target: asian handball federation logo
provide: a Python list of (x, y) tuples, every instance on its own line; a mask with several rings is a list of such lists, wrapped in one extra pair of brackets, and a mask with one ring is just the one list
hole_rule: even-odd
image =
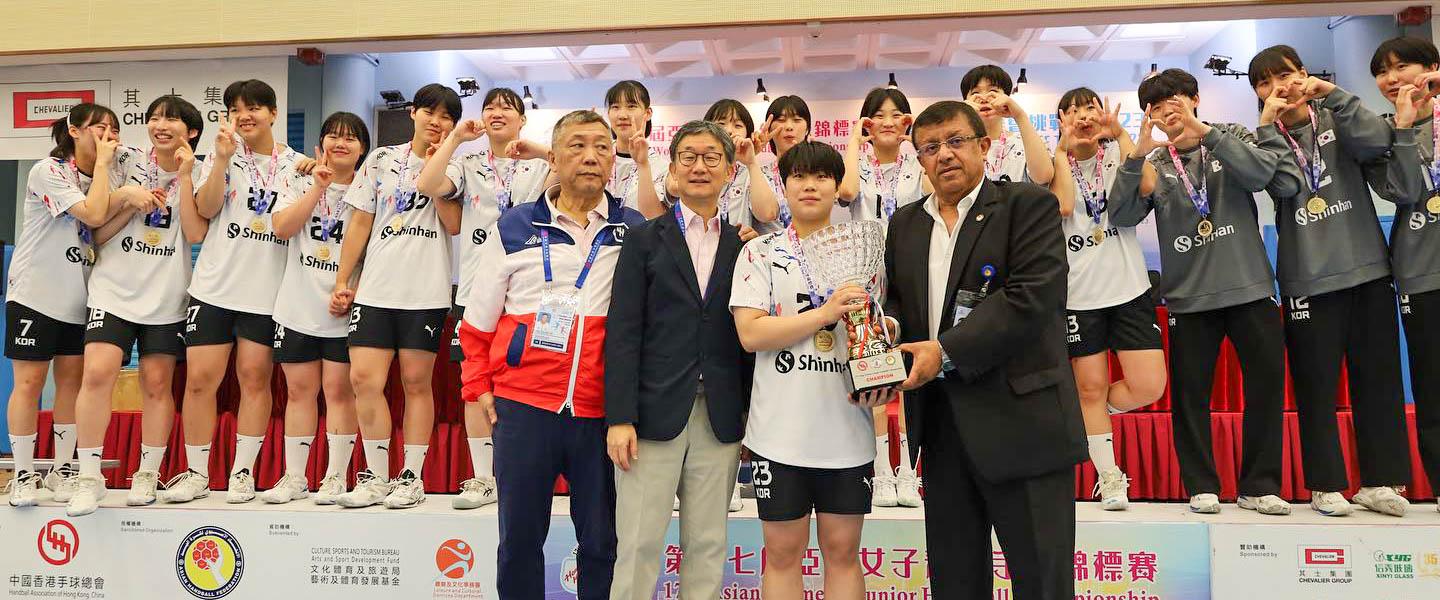
[(435, 558), (437, 568), (442, 576), (449, 579), (463, 579), (469, 574), (474, 565), (475, 559), (475, 554), (471, 545), (461, 539), (450, 539), (440, 545), (437, 550)]
[(223, 598), (234, 590), (240, 582), (244, 571), (244, 558), (242, 550), (235, 537), (230, 532), (218, 527), (206, 526), (196, 529), (187, 535), (178, 550), (176, 558), (176, 573), (182, 587), (194, 597), (209, 600)]
[(50, 520), (41, 530), (37, 538), (37, 549), (42, 559), (51, 565), (60, 566), (67, 564), (78, 554), (80, 539), (77, 531), (73, 525), (67, 521), (60, 519)]

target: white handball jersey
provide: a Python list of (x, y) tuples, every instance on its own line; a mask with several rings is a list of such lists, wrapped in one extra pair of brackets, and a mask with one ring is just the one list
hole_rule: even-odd
[[(1062, 219), (1069, 266), (1067, 310), (1094, 310), (1116, 306), (1134, 299), (1150, 288), (1149, 279), (1142, 250), (1133, 227), (1118, 227), (1111, 224), (1105, 200), (1123, 156), (1117, 144), (1110, 142), (1105, 145), (1104, 162), (1101, 168), (1103, 183), (1097, 191), (1095, 172), (1098, 155), (1077, 163), (1090, 188), (1098, 195), (1100, 221), (1097, 226), (1086, 203), (1082, 187), (1076, 183), (1070, 168), (1055, 175), (1065, 178), (1076, 186), (1074, 211), (1070, 217)], [(1105, 233), (1098, 242), (1095, 233), (1098, 228)]]
[[(134, 214), (120, 231), (102, 246), (89, 283), (89, 306), (115, 315), (127, 321), (143, 325), (165, 325), (184, 321), (191, 275), (191, 252), (181, 227), (178, 173), (162, 171), (152, 155), (148, 153), (129, 165), (124, 185), (135, 185), (147, 189), (165, 189), (167, 212), (160, 214)], [(209, 174), (209, 163), (195, 162), (190, 175), (195, 190), (203, 185)]]
[[(626, 207), (638, 210), (638, 192), (639, 188), (638, 167), (631, 155), (617, 153), (609, 182), (606, 189), (611, 195), (622, 199)], [(652, 144), (647, 151), (652, 178), (650, 184), (654, 187), (658, 199), (663, 202), (666, 198), (665, 182), (669, 163), (668, 155), (660, 153)]]
[(985, 158), (985, 171), (987, 178), (996, 181), (1004, 179), (1014, 182), (1025, 182), (1032, 181), (1029, 177), (1024, 144), (1021, 135), (1018, 131), (1004, 130), (1000, 137), (991, 138), (991, 147)]
[[(425, 163), (412, 152), (410, 144), (380, 147), (368, 156), (344, 198), (345, 202), (358, 210), (373, 213), (374, 219), (365, 253), (365, 263), (356, 292), (355, 303), (374, 307), (410, 310), (449, 308), (451, 304), (451, 240), (441, 224), (434, 199), (416, 193), (415, 183)], [(446, 175), (457, 190), (464, 185), (460, 167), (453, 162), (447, 166)]]
[(748, 225), (754, 227), (756, 220), (752, 212), (750, 185), (752, 173), (746, 165), (737, 163), (735, 173), (723, 188), (719, 198), (719, 206), (725, 222), (739, 227)]
[(212, 176), (226, 177), (220, 212), (212, 218), (195, 265), (189, 292), (194, 299), (228, 310), (254, 314), (271, 315), (288, 252), (289, 240), (276, 236), (270, 221), (280, 194), (301, 155), (277, 143), (273, 155), (259, 155), (242, 146), (236, 151), (223, 175), (213, 171), (213, 155), (207, 158)]
[[(924, 195), (922, 181), (925, 175), (916, 155), (912, 151), (901, 154), (896, 162), (883, 165), (877, 164), (870, 155), (862, 156), (858, 164), (860, 193), (858, 198), (850, 200), (850, 220), (877, 220), (888, 224), (892, 211), (921, 199)], [(894, 206), (887, 209), (886, 197), (894, 198)]]
[[(80, 324), (86, 321), (87, 280), (95, 263), (96, 254), (90, 229), (68, 213), (69, 209), (84, 201), (93, 179), (80, 172), (72, 160), (46, 158), (36, 163), (29, 172), (23, 214), (23, 225), (12, 257), (8, 280), (8, 299), (62, 322)], [(112, 188), (122, 179), (125, 167), (118, 149), (110, 173)]]
[[(338, 274), (344, 230), (353, 208), (343, 200), (350, 185), (331, 183), (318, 201), (298, 233), (291, 237), (284, 272), (272, 317), (276, 324), (307, 335), (323, 338), (341, 338), (347, 336), (348, 316), (335, 317), (329, 314), (329, 300)], [(287, 185), (281, 196), (276, 210), (281, 211), (297, 203), (313, 186), (313, 177), (296, 173), (287, 179)]]
[[(843, 325), (835, 324), (784, 350), (756, 352), (751, 404), (743, 444), (762, 456), (788, 465), (815, 468), (848, 468), (871, 463), (876, 458), (871, 410), (849, 403), (847, 337)], [(752, 239), (742, 249), (734, 272), (730, 306), (759, 309), (773, 316), (790, 316), (812, 308), (809, 289), (785, 230)]]
[(456, 236), (458, 252), (457, 261), (457, 302), (462, 302), (470, 297), (470, 289), (474, 275), (479, 269), (480, 249), (488, 240), (488, 230), (498, 219), (503, 210), (516, 205), (537, 200), (543, 191), (544, 184), (550, 172), (548, 162), (543, 159), (519, 160), (495, 157), (486, 149), (466, 154), (452, 160), (452, 164), (463, 172), (462, 184), (457, 187), (456, 197), (463, 203), (463, 209), (460, 235)]

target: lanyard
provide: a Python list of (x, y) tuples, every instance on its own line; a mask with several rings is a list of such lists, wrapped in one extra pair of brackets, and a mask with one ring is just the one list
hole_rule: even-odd
[(1004, 128), (1002, 123), (1002, 130), (998, 140), (998, 144), (991, 148), (994, 155), (993, 162), (990, 155), (986, 155), (985, 171), (986, 177), (993, 179), (999, 176), (1006, 156), (1008, 153), (1007, 141), (1008, 133)]
[[(592, 243), (592, 247), (574, 285), (577, 290), (582, 289), (588, 275), (598, 255), (600, 249), (606, 240), (608, 229), (597, 233)], [(550, 232), (548, 228), (543, 228), (540, 232), (545, 280), (548, 284), (553, 281), (549, 236)]]
[(673, 207), (673, 214), (679, 226), (683, 238), (687, 235), (687, 227), (679, 201), (676, 201)]
[(1210, 214), (1210, 207), (1208, 199), (1208, 190), (1206, 172), (1206, 156), (1203, 145), (1199, 149), (1199, 170), (1200, 187), (1197, 191), (1188, 174), (1175, 147), (1171, 145), (1167, 147), (1171, 158), (1181, 180), (1186, 188), (1187, 194), (1202, 218), (1208, 218)]
[[(153, 147), (148, 154), (147, 183), (151, 186), (158, 186), (160, 177), (160, 170), (157, 155)], [(163, 216), (161, 209), (158, 208), (145, 216), (144, 220), (145, 226), (154, 227), (160, 223)], [(177, 173), (176, 178), (166, 185), (164, 189), (166, 194), (167, 203), (170, 196), (178, 186), (179, 177)]]
[(327, 189), (321, 192), (321, 196), (318, 203), (321, 213), (321, 242), (327, 241), (333, 227), (337, 220), (334, 215), (335, 209), (330, 206), (330, 191), (328, 187)]
[(1067, 158), (1071, 168), (1073, 178), (1080, 190), (1087, 209), (1087, 213), (1095, 224), (1101, 223), (1102, 205), (1104, 194), (1103, 166), (1105, 150), (1104, 144), (1098, 146), (1095, 158), (1095, 178), (1096, 182), (1093, 188), (1081, 169), (1078, 162), (1073, 155), (1067, 153)]
[[(74, 181), (71, 181), (77, 190), (84, 192), (81, 188), (81, 183), (82, 177), (74, 158), (63, 162)], [(78, 235), (82, 243), (88, 245), (92, 245), (92, 233), (88, 227), (78, 219), (70, 216), (76, 225)]]
[(823, 303), (824, 298), (820, 294), (815, 283), (812, 275), (797, 233), (794, 227), (787, 225), (786, 231), (802, 275), (806, 283), (811, 301), (813, 307), (819, 308)]
[(906, 157), (898, 155), (894, 164), (893, 173), (888, 183), (888, 194), (886, 193), (887, 184), (883, 169), (876, 157), (872, 155), (872, 171), (875, 175), (876, 185), (879, 190), (880, 210), (883, 210), (884, 218), (888, 221), (897, 208), (897, 193), (903, 162)]
[(270, 189), (274, 181), (277, 172), (280, 144), (274, 142), (270, 157), (270, 161), (268, 177), (262, 178), (260, 171), (255, 162), (255, 155), (252, 149), (248, 145), (242, 144), (244, 148), (247, 169), (253, 183), (266, 190)]
[(1313, 109), (1307, 104), (1307, 113), (1312, 134), (1314, 152), (1313, 161), (1309, 159), (1296, 140), (1292, 137), (1284, 123), (1279, 119), (1275, 119), (1275, 125), (1288, 142), (1296, 158), (1298, 165), (1306, 175), (1313, 194), (1319, 194), (1321, 175), (1321, 158), (1319, 142), (1319, 133)]
[[(412, 152), (412, 145), (407, 143), (397, 160), (399, 164), (398, 178), (391, 197), (395, 204), (396, 213), (404, 213), (416, 205), (416, 181), (420, 175), (418, 173), (414, 179), (408, 177), (410, 159)], [(403, 187), (408, 183), (408, 188)], [(402, 201), (402, 191), (407, 193), (403, 194)]]
[(511, 188), (519, 164), (518, 160), (511, 159), (507, 169), (502, 173), (496, 166), (496, 160), (493, 148), (487, 155), (487, 161), (492, 172), (496, 174), (499, 186), (496, 192), (497, 204), (501, 213), (510, 208), (512, 199)]
[(630, 157), (630, 163), (625, 163), (634, 168), (626, 169), (622, 168), (622, 163), (618, 160), (612, 165), (612, 182), (614, 186), (615, 195), (623, 197), (628, 196), (628, 189), (630, 185), (630, 181), (638, 177), (638, 163), (635, 163), (633, 157)]
[(785, 198), (784, 191), (785, 189), (783, 180), (781, 180), (777, 157), (776, 162), (770, 166), (774, 174), (771, 180), (778, 186), (777, 195), (777, 203), (779, 206), (779, 218), (783, 226), (789, 227), (792, 220), (792, 215)]
[[(1426, 169), (1431, 183), (1432, 191), (1440, 193), (1440, 101), (1432, 102), (1433, 111), (1431, 124), (1432, 132), (1432, 158), (1426, 163)], [(1424, 159), (1422, 154), (1422, 163)]]
[(719, 214), (722, 224), (729, 224), (728, 216), (729, 196), (732, 188), (738, 179), (739, 171), (737, 168), (725, 185), (719, 197)]

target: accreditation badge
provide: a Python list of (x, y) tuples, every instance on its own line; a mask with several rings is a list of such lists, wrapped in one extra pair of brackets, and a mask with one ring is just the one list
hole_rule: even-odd
[(543, 291), (531, 334), (530, 347), (561, 353), (567, 352), (572, 331), (579, 313), (580, 299), (579, 290), (571, 286), (566, 286), (562, 289), (547, 289)]

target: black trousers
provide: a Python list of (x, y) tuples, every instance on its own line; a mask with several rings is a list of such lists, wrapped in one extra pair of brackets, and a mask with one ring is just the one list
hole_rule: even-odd
[(1074, 591), (1073, 563), (1075, 531), (1074, 470), (1070, 467), (1032, 478), (996, 483), (981, 480), (966, 454), (950, 414), (942, 409), (924, 420), (924, 442), (921, 453), (925, 476), (925, 526), (933, 597), (951, 599), (987, 599), (993, 597), (992, 526), (1005, 554), (1016, 600), (1072, 600)]
[(1220, 493), (1220, 484), (1214, 462), (1210, 407), (1215, 367), (1223, 340), (1228, 337), (1236, 349), (1242, 370), (1245, 402), (1244, 407), (1242, 451), (1238, 490), (1241, 495), (1260, 496), (1280, 493), (1283, 453), (1284, 363), (1285, 352), (1283, 320), (1273, 299), (1262, 299), (1253, 302), (1204, 312), (1170, 315), (1170, 363), (1174, 442), (1184, 485), (1189, 494)]
[(1406, 485), (1410, 478), (1410, 463), (1399, 355), (1399, 337), (1395, 293), (1388, 277), (1318, 296), (1286, 298), (1285, 326), (1289, 365), (1296, 395), (1306, 487), (1314, 491), (1341, 491), (1349, 487), (1336, 420), (1337, 387), (1342, 359), (1349, 370), (1349, 390), (1357, 440), (1357, 453), (1362, 486)]
[(1415, 407), (1419, 452), (1432, 489), (1440, 488), (1440, 290), (1401, 296), (1401, 315), (1405, 329), (1410, 365), (1411, 388)]

